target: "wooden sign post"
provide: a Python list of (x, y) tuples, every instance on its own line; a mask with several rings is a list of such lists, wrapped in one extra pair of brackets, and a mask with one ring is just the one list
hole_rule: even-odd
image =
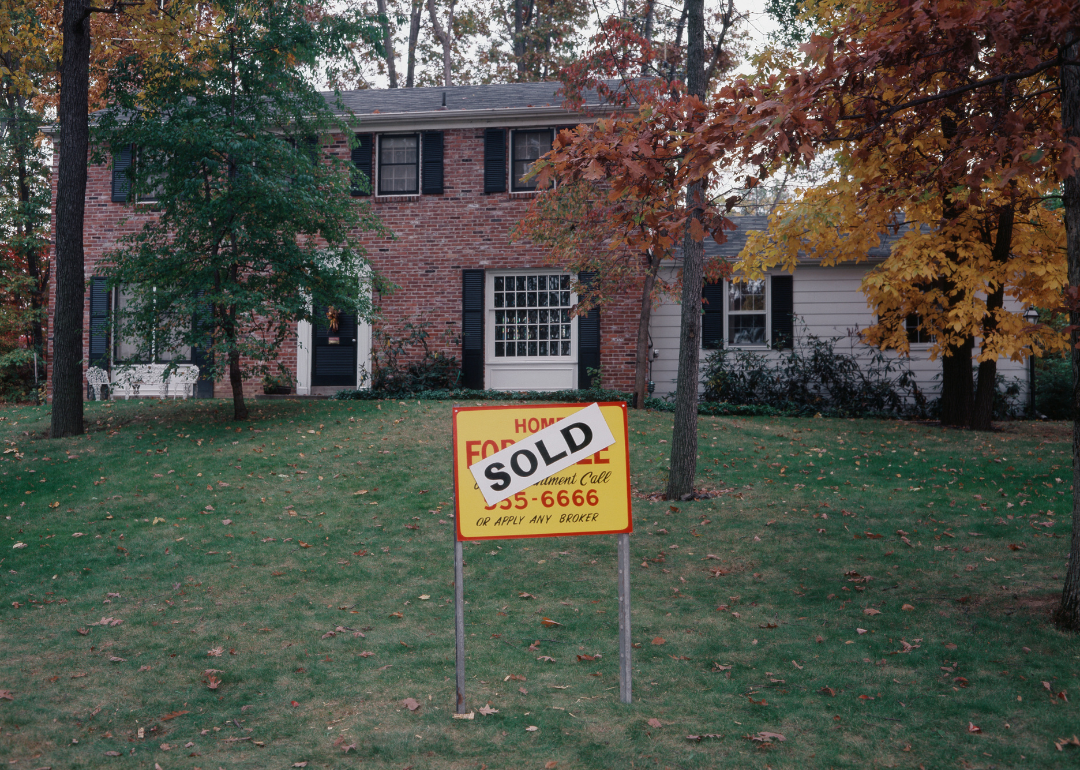
[(620, 695), (622, 702), (631, 703), (631, 675), (629, 534), (632, 528), (626, 403), (599, 403), (476, 407), (455, 407), (453, 414), (453, 441), (455, 493), (455, 600), (457, 713), (465, 713), (463, 541), (577, 535), (616, 534), (618, 541), (618, 568)]

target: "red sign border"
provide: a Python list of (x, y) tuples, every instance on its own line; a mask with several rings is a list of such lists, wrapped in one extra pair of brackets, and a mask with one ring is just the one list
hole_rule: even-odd
[[(455, 530), (456, 540), (463, 542), (470, 542), (505, 539), (520, 539), (550, 537), (563, 537), (612, 534), (629, 534), (633, 532), (632, 497), (631, 492), (629, 458), (628, 415), (626, 402), (614, 402), (563, 403), (531, 404), (527, 406), (519, 404), (488, 406), (454, 406), (452, 416), (452, 446), (454, 469)], [(545, 534), (511, 535), (497, 535), (481, 537), (463, 537), (461, 530), (461, 506), (458, 485), (458, 445), (457, 416), (459, 412), (474, 411), (537, 409), (575, 407), (582, 410), (593, 403), (597, 403), (601, 407), (620, 407), (623, 415), (623, 435), (626, 463), (626, 490), (628, 509), (628, 526), (623, 529)]]

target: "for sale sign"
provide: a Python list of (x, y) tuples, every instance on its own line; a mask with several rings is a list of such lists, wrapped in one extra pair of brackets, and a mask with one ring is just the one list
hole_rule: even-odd
[(453, 420), (457, 539), (470, 540), (632, 532), (630, 508), (626, 404), (610, 404), (566, 404), (454, 408)]

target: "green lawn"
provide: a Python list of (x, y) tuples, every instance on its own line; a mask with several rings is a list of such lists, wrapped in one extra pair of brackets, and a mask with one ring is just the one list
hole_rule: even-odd
[(250, 424), (236, 426), (224, 401), (90, 403), (87, 437), (46, 440), (46, 408), (0, 410), (0, 586), (0, 755), (14, 768), (287, 768), (292, 766), (390, 768), (982, 768), (1079, 766), (1080, 746), (1054, 746), (1080, 730), (1080, 639), (1056, 632), (1047, 619), (1062, 584), (1069, 542), (1070, 434), (1065, 424), (1007, 424), (989, 436), (896, 422), (771, 418), (702, 418), (699, 486), (721, 492), (714, 500), (673, 504), (653, 499), (664, 486), (671, 416), (630, 412), (635, 531), (631, 538), (635, 702), (619, 704), (615, 540), (611, 536), (466, 543), (467, 703), (497, 710), (469, 721), (452, 719), (454, 697), (452, 549), (453, 527), (449, 402), (258, 402)]

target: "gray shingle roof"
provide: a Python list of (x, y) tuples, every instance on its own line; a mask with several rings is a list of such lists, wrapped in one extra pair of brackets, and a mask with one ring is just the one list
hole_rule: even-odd
[[(761, 215), (751, 216), (731, 216), (731, 220), (738, 228), (727, 232), (727, 241), (723, 244), (718, 244), (710, 237), (705, 239), (705, 253), (707, 258), (722, 257), (727, 260), (735, 259), (744, 246), (750, 231), (768, 231), (768, 217)], [(899, 232), (888, 231), (882, 234), (880, 246), (870, 250), (867, 256), (875, 260), (887, 258), (895, 242), (900, 238), (904, 231), (902, 228)], [(814, 259), (816, 255), (801, 253), (800, 257), (804, 259)]]
[[(442, 110), (444, 93), (446, 111), (497, 109), (503, 108), (516, 109), (535, 107), (560, 107), (565, 98), (558, 93), (563, 84), (556, 82), (522, 83), (413, 88), (357, 90), (342, 92), (342, 103), (356, 115), (430, 112)], [(596, 106), (600, 103), (594, 90), (586, 95), (586, 105)], [(334, 93), (325, 93), (326, 98), (333, 106), (335, 99)]]

